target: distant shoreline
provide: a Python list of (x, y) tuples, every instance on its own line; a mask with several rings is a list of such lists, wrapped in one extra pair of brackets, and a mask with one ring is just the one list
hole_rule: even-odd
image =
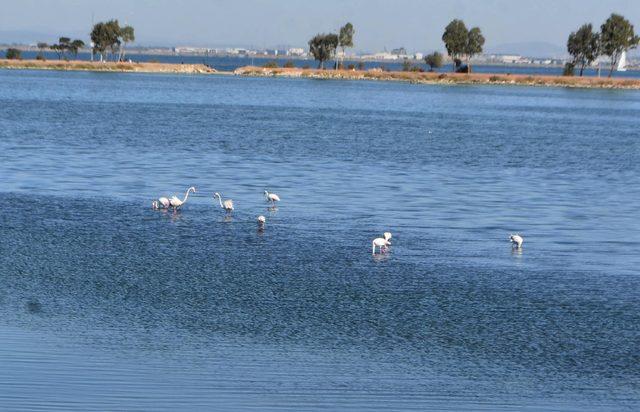
[(572, 77), (544, 75), (473, 73), (469, 74), (461, 73), (413, 72), (370, 70), (364, 71), (352, 70), (328, 70), (289, 68), (269, 68), (250, 66), (240, 67), (232, 72), (218, 71), (204, 64), (183, 64), (143, 62), (139, 63), (132, 63), (72, 61), (14, 60), (0, 59), (0, 69), (22, 69), (137, 73), (202, 74), (235, 75), (249, 77), (279, 77), (321, 79), (354, 80), (396, 81), (420, 84), (454, 84), (481, 85), (485, 84), (504, 85), (618, 89), (640, 89), (640, 79), (595, 77)]

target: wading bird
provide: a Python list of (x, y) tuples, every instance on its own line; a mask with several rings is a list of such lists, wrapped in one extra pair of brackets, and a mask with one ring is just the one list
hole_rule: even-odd
[(162, 208), (166, 209), (170, 207), (170, 202), (168, 198), (166, 197), (161, 197), (152, 202), (152, 208), (155, 210)]
[(275, 202), (279, 202), (280, 200), (279, 196), (278, 195), (274, 193), (269, 193), (266, 189), (264, 192), (265, 198), (266, 196), (267, 201), (271, 202), (273, 207), (275, 207)]
[(174, 211), (183, 206), (187, 201), (190, 193), (193, 192), (195, 193), (196, 191), (195, 187), (189, 187), (186, 192), (184, 197), (181, 201), (177, 196), (173, 195), (171, 199), (169, 199), (170, 206), (173, 207)]
[(266, 221), (266, 220), (265, 216), (261, 215), (257, 217), (258, 226), (261, 230), (262, 229), (264, 228)]
[(391, 245), (391, 244), (387, 239), (383, 238), (377, 238), (372, 241), (372, 254), (374, 255), (376, 254), (376, 250), (377, 246), (380, 250), (380, 253), (385, 253), (387, 249), (387, 247)]
[(225, 200), (224, 202), (222, 201), (220, 193), (216, 192), (213, 196), (215, 198), (213, 199), (218, 198), (220, 205), (221, 209), (222, 208), (228, 213), (232, 212), (234, 210), (233, 201), (230, 199)]
[(519, 234), (513, 234), (509, 236), (509, 239), (512, 244), (512, 247), (519, 249), (521, 248), (524, 240), (523, 239)]

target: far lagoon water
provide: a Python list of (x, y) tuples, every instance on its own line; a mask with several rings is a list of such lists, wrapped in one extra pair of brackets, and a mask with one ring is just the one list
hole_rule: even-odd
[[(292, 410), (637, 410), (640, 406), (640, 91), (490, 86), (443, 86), (355, 81), (22, 71), (0, 71), (0, 231), (0, 410), (54, 410)], [(198, 191), (178, 214), (150, 210), (151, 200), (162, 195), (182, 194), (192, 184)], [(395, 235), (389, 254), (372, 257), (370, 241), (387, 229)], [(232, 217), (226, 217), (211, 196), (217, 191), (237, 204)], [(283, 198), (277, 211), (268, 211), (262, 193), (266, 187)], [(512, 251), (507, 235), (519, 231), (526, 239), (522, 252)], [(258, 232), (255, 220), (260, 213), (268, 217), (265, 232)]]

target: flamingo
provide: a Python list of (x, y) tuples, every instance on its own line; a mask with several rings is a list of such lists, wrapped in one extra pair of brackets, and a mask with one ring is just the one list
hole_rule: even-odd
[(260, 229), (263, 229), (266, 222), (266, 220), (265, 216), (261, 215), (257, 218), (258, 225)]
[(387, 247), (391, 245), (390, 241), (384, 238), (377, 238), (372, 241), (372, 254), (375, 255), (376, 253), (376, 247), (380, 247), (380, 253), (384, 253), (385, 252)]
[(169, 198), (165, 197), (161, 197), (152, 202), (152, 207), (155, 211), (161, 208), (165, 208), (165, 209), (169, 208), (170, 204)]
[(524, 240), (523, 237), (518, 234), (511, 234), (509, 237), (509, 239), (515, 249), (521, 249), (522, 245)]
[(266, 189), (264, 192), (265, 198), (266, 196), (267, 201), (271, 202), (273, 207), (275, 207), (275, 202), (279, 202), (280, 200), (279, 196), (278, 195), (274, 193), (269, 193)]
[(174, 208), (174, 212), (179, 208), (184, 205), (187, 201), (190, 193), (192, 190), (195, 194), (196, 190), (195, 187), (189, 187), (186, 192), (184, 197), (181, 201), (177, 196), (173, 195), (171, 199), (169, 199), (170, 206)]
[(384, 232), (383, 236), (385, 240), (389, 241), (389, 244), (392, 237), (392, 234), (389, 232)]
[(222, 208), (228, 213), (232, 212), (234, 210), (233, 201), (230, 199), (225, 200), (224, 203), (221, 199), (221, 197), (220, 193), (216, 192), (213, 196), (214, 198), (218, 198), (218, 199), (220, 203), (220, 207)]

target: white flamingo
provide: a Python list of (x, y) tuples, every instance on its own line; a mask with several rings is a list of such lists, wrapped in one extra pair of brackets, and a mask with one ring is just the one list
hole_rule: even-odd
[(218, 198), (220, 205), (221, 209), (222, 208), (228, 213), (232, 212), (234, 210), (233, 201), (230, 199), (225, 200), (224, 202), (222, 201), (220, 193), (216, 192), (213, 196), (214, 198)]
[(189, 187), (186, 192), (184, 197), (181, 201), (177, 196), (173, 195), (171, 199), (169, 199), (170, 206), (173, 207), (174, 211), (183, 206), (187, 201), (190, 193), (193, 192), (195, 193), (196, 191), (195, 187)]
[(166, 197), (161, 197), (152, 202), (152, 208), (156, 210), (162, 208), (166, 209), (170, 207), (170, 202), (168, 198)]
[(262, 229), (264, 228), (266, 221), (266, 220), (265, 216), (261, 215), (257, 217), (257, 220), (259, 228)]
[(521, 249), (524, 240), (523, 237), (518, 234), (511, 234), (509, 237), (510, 242), (512, 243), (513, 247), (517, 249)]
[(273, 207), (275, 207), (275, 202), (279, 202), (280, 200), (279, 196), (278, 195), (274, 193), (269, 193), (266, 189), (264, 192), (265, 198), (266, 196), (267, 201), (271, 202)]
[(374, 255), (376, 254), (376, 250), (377, 246), (380, 250), (380, 253), (384, 253), (386, 251), (387, 247), (391, 245), (390, 241), (384, 238), (377, 238), (372, 241), (372, 254)]

